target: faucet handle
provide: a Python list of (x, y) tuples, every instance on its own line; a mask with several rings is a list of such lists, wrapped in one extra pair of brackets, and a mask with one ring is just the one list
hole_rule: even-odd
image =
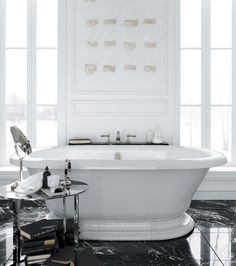
[(127, 134), (127, 144), (130, 144), (130, 138), (135, 138), (136, 136), (137, 135)]
[(110, 134), (109, 133), (107, 134), (102, 134), (100, 137), (104, 138), (105, 136), (107, 139), (107, 144), (110, 144)]

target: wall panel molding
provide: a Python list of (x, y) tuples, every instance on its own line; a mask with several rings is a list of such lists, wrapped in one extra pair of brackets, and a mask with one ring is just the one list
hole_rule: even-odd
[(168, 102), (164, 100), (163, 101), (139, 100), (132, 101), (130, 100), (103, 100), (97, 101), (72, 101), (72, 115), (85, 114), (105, 114), (110, 115), (114, 114), (129, 115), (135, 114), (144, 115), (154, 115), (166, 117), (168, 113)]
[(163, 89), (144, 89), (146, 88), (140, 89), (128, 89), (130, 90), (122, 89), (117, 90), (113, 89), (112, 90), (106, 89), (98, 89), (94, 90), (86, 89), (74, 89), (72, 93), (76, 95), (77, 94), (95, 94), (93, 93), (99, 94), (103, 94), (107, 95), (108, 94), (114, 95), (118, 95), (137, 94), (145, 94), (158, 95), (156, 96), (163, 95), (168, 95), (168, 89), (167, 87)]

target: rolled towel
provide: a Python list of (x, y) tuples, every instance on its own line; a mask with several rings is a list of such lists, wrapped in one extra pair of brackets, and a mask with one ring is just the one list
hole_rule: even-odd
[(18, 186), (16, 187), (15, 192), (21, 193), (30, 194), (37, 192), (42, 186), (43, 174), (43, 172), (39, 172), (37, 173), (32, 175), (25, 179), (21, 182), (20, 182)]

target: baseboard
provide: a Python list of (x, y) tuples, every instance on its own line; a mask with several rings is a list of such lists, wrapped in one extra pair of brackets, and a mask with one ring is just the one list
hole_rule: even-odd
[(211, 171), (213, 172), (209, 172), (199, 187), (193, 198), (194, 199), (202, 200), (206, 199), (211, 200), (236, 200), (236, 172), (234, 171)]
[(206, 191), (197, 191), (194, 196), (193, 199), (194, 200), (236, 200), (236, 192), (234, 191), (210, 191), (204, 190)]

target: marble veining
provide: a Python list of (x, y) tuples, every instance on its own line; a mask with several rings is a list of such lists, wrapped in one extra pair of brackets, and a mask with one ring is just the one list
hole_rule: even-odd
[(236, 201), (225, 201), (221, 200), (223, 201), (192, 201), (192, 203), (190, 209), (188, 210), (188, 214), (189, 214), (193, 217), (197, 227), (203, 230), (205, 230), (208, 228), (219, 227), (223, 227), (236, 229)]
[[(162, 241), (85, 241), (81, 242), (81, 251), (88, 248), (92, 250), (93, 254), (98, 258), (102, 265), (127, 266), (142, 266), (146, 265), (175, 266), (193, 266), (197, 265), (208, 266), (208, 265), (215, 266), (221, 265), (230, 266), (236, 265), (236, 201), (192, 201), (191, 206), (187, 212), (193, 217), (196, 226), (192, 233), (186, 236), (172, 240)], [(12, 234), (11, 207), (8, 201), (0, 201), (0, 256), (1, 260), (0, 265), (4, 265), (3, 261), (6, 261), (12, 251)], [(49, 212), (43, 201), (32, 206), (27, 203), (24, 204), (21, 215), (23, 221), (26, 223), (44, 218)]]

